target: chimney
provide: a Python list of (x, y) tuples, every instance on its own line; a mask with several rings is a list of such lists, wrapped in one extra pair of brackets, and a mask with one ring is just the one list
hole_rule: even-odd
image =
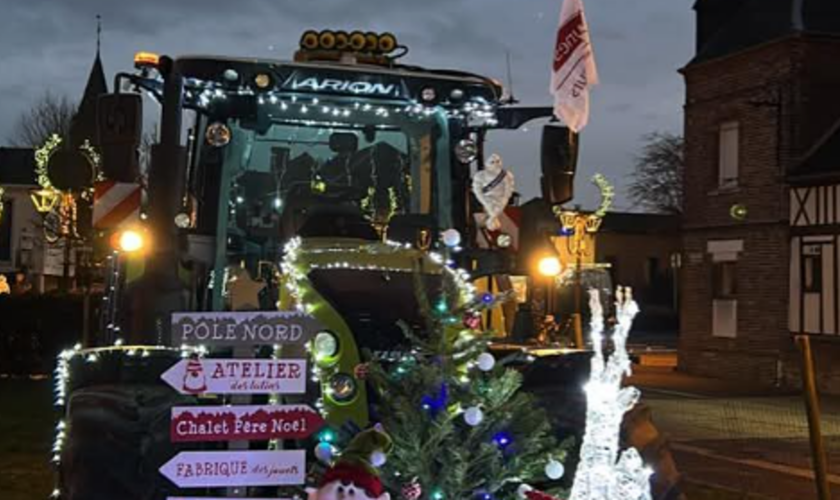
[(694, 7), (696, 14), (696, 53), (700, 53), (705, 46), (720, 29), (725, 26), (728, 21), (735, 16), (748, 0), (696, 0)]

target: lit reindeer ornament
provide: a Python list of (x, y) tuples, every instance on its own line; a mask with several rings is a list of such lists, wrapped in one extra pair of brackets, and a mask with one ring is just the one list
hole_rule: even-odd
[(591, 377), (585, 388), (587, 396), (587, 409), (586, 428), (580, 455), (580, 463), (577, 470), (571, 494), (570, 500), (651, 500), (649, 477), (653, 472), (644, 465), (641, 457), (636, 449), (630, 448), (620, 451), (619, 438), (623, 416), (639, 401), (640, 391), (633, 387), (621, 387), (623, 376), (631, 374), (631, 363), (626, 347), (627, 338), (634, 318), (640, 309), (632, 297), (631, 289), (619, 287), (616, 292), (617, 324), (613, 332), (614, 353), (606, 360), (604, 356), (603, 345), (604, 316), (598, 290), (590, 290), (591, 332), (594, 353), (591, 363)]

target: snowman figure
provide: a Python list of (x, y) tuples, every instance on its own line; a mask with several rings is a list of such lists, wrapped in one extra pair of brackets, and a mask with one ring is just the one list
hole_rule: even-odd
[(206, 377), (203, 371), (203, 367), (200, 361), (196, 359), (190, 359), (187, 364), (184, 374), (183, 385), (183, 390), (188, 393), (193, 394), (199, 394), (204, 392), (207, 390), (206, 381)]
[(391, 439), (384, 431), (380, 425), (357, 434), (343, 452), (340, 457), (326, 472), (322, 477), (318, 488), (307, 488), (308, 500), (390, 500), (390, 495), (385, 489), (376, 468), (385, 463), (386, 455), (393, 446)]
[(494, 152), (485, 163), (485, 169), (475, 173), (472, 180), (472, 191), (484, 209), (486, 214), (485, 226), (491, 231), (496, 231), (502, 226), (498, 218), (508, 204), (514, 192), (514, 177), (511, 172), (504, 170), (502, 158)]

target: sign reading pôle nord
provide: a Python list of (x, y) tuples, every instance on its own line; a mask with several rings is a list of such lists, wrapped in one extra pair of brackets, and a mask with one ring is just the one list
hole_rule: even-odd
[(306, 387), (306, 361), (297, 359), (205, 359), (182, 359), (161, 375), (161, 379), (178, 391), (183, 394), (304, 394)]
[(172, 313), (172, 345), (243, 346), (266, 345), (301, 345), (310, 340), (320, 328), (320, 324), (312, 316), (296, 311), (237, 311), (233, 312), (212, 312)]
[(239, 486), (266, 486), (303, 484), (305, 468), (305, 450), (283, 450), (281, 451), (237, 451), (181, 452), (158, 470), (180, 488), (193, 488)]
[(170, 437), (172, 442), (217, 441), (263, 440), (276, 439), (302, 439), (317, 431), (324, 423), (319, 413), (307, 405), (294, 405), (266, 406), (208, 406), (174, 407), (171, 411)]

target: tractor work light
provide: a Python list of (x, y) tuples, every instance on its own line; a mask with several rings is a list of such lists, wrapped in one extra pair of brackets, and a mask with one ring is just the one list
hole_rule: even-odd
[(146, 249), (148, 245), (148, 240), (146, 232), (141, 229), (135, 228), (130, 228), (114, 233), (111, 240), (111, 245), (114, 250), (126, 253), (136, 253)]
[(538, 270), (541, 275), (548, 277), (554, 277), (560, 274), (562, 270), (561, 264), (559, 260), (556, 256), (547, 256), (539, 260), (538, 266)]
[(301, 51), (308, 52), (322, 51), (327, 52), (334, 51), (385, 56), (393, 52), (400, 47), (395, 36), (391, 33), (381, 33), (354, 31), (350, 33), (344, 31), (322, 30), (324, 31), (307, 30), (301, 37), (299, 46)]
[(331, 332), (326, 330), (317, 333), (312, 342), (312, 349), (316, 362), (323, 364), (327, 364), (338, 354), (339, 348), (339, 342), (337, 337)]
[(156, 53), (140, 51), (135, 54), (134, 58), (134, 62), (135, 68), (139, 69), (148, 68), (156, 68), (159, 66), (160, 56)]

